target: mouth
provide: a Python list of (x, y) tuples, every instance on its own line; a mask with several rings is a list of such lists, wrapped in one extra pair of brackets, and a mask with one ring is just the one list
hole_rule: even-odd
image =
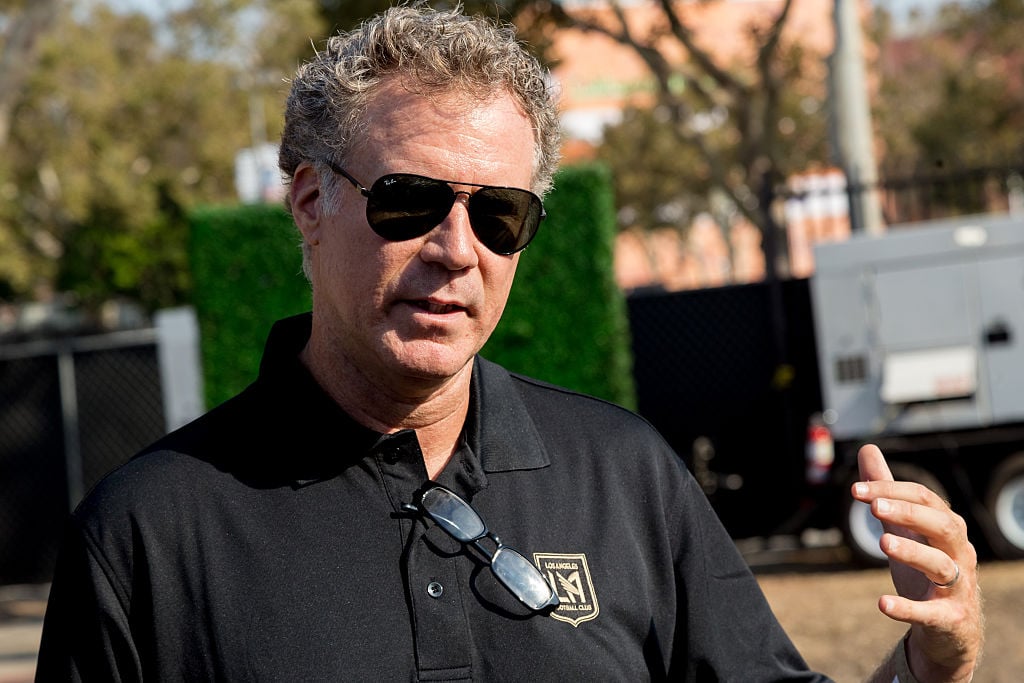
[(407, 303), (413, 307), (433, 315), (446, 315), (454, 313), (467, 312), (467, 308), (458, 304), (438, 302), (427, 300), (407, 300)]

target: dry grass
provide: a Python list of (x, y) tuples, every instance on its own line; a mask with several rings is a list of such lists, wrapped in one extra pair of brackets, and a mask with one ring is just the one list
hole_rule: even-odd
[[(886, 655), (906, 630), (906, 626), (888, 619), (877, 610), (878, 597), (892, 592), (892, 585), (887, 570), (865, 570), (861, 571), (815, 572), (798, 571), (759, 576), (758, 580), (779, 620), (812, 668), (830, 675), (839, 683), (863, 681)], [(1024, 561), (983, 564), (980, 579), (985, 602), (986, 626), (985, 654), (975, 677), (975, 683), (1021, 683), (1024, 679)]]

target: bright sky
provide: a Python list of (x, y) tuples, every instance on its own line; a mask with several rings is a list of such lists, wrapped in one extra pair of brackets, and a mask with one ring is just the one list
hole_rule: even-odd
[(140, 10), (152, 16), (160, 16), (170, 10), (179, 9), (189, 5), (189, 0), (102, 0), (115, 9), (136, 10)]

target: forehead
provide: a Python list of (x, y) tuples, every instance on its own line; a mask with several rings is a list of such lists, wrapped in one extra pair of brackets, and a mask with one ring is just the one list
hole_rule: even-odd
[[(518, 167), (526, 166), (527, 180), (532, 174), (536, 145), (533, 127), (517, 101), (504, 89), (494, 90), (485, 96), (452, 91), (425, 94), (409, 88), (398, 78), (383, 82), (365, 109), (363, 133), (353, 150), (354, 156), (365, 163), (382, 165), (381, 171), (428, 172), (426, 167), (449, 166), (453, 172), (468, 167), (485, 174), (490, 169), (506, 173)], [(460, 175), (458, 179), (474, 180)]]

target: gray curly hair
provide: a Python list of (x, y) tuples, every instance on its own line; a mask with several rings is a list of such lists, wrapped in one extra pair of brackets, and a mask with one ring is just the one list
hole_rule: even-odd
[(370, 19), (351, 32), (341, 32), (329, 39), (325, 48), (297, 69), (286, 104), (285, 121), (279, 153), (279, 167), (288, 183), (303, 160), (316, 163), (331, 212), (339, 180), (318, 161), (327, 158), (342, 163), (365, 128), (373, 123), (364, 119), (366, 108), (384, 78), (399, 73), (408, 85), (425, 94), (465, 93), (484, 98), (505, 90), (517, 100), (536, 131), (532, 190), (542, 196), (550, 189), (559, 158), (560, 134), (556, 100), (544, 70), (516, 39), (514, 29), (482, 17), (462, 15), (459, 7), (444, 11), (431, 9), (419, 3), (394, 7)]

